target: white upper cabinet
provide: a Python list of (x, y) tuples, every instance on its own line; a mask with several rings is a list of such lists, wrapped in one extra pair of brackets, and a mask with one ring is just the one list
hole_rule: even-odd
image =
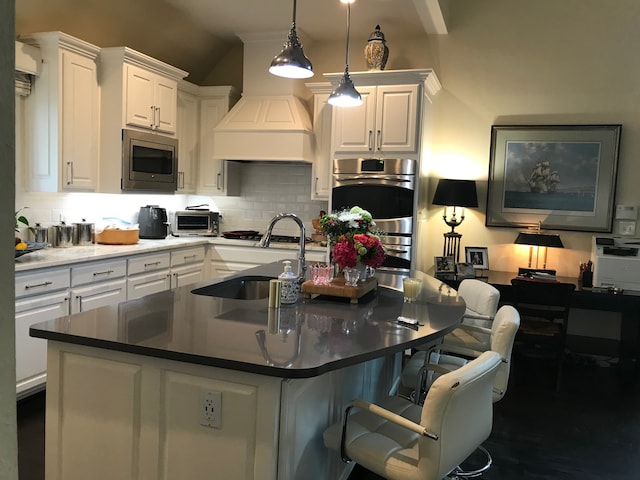
[(172, 79), (156, 74), (134, 65), (127, 65), (126, 70), (126, 81), (125, 120), (126, 125), (168, 133), (176, 133), (177, 89), (177, 82)]
[(199, 102), (197, 94), (187, 91), (186, 86), (187, 82), (181, 82), (179, 85), (177, 101), (177, 123), (178, 151), (178, 193), (195, 193), (197, 188), (197, 174), (199, 150)]
[(235, 103), (238, 97), (234, 88), (227, 86), (212, 86), (210, 87), (201, 87), (200, 94), (200, 144), (198, 193), (220, 196), (235, 196), (240, 195), (240, 182), (238, 164), (214, 157), (214, 129), (223, 117)]
[(32, 93), (28, 98), (29, 112), (28, 124), (27, 183), (26, 188), (32, 191), (95, 191), (97, 184), (97, 168), (100, 150), (99, 112), (100, 104), (96, 58), (99, 51), (98, 47), (60, 32), (43, 32), (20, 37), (23, 42), (40, 48), (42, 59), (40, 74), (34, 81)]
[(309, 83), (305, 84), (313, 94), (313, 117), (314, 147), (314, 161), (312, 165), (312, 173), (311, 200), (329, 200), (331, 189), (333, 152), (332, 149), (332, 107), (327, 101), (332, 91), (331, 83), (325, 82), (322, 83)]
[(99, 78), (101, 90), (100, 127), (101, 135), (99, 192), (118, 193), (122, 190), (120, 184), (122, 164), (122, 129), (127, 128), (171, 136), (175, 136), (177, 124), (177, 82), (188, 75), (187, 72), (126, 47), (102, 48), (99, 55), (100, 71)]
[[(400, 70), (398, 71), (356, 72), (350, 74), (362, 98), (362, 106), (334, 109), (333, 139), (335, 154), (362, 155), (372, 155), (419, 154), (420, 148), (422, 107), (424, 96), (433, 95), (441, 88), (432, 70)], [(341, 76), (337, 74), (326, 74), (333, 83), (337, 83)]]

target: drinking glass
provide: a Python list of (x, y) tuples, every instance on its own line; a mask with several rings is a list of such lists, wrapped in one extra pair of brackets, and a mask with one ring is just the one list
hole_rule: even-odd
[(356, 268), (352, 267), (348, 267), (343, 270), (344, 273), (345, 283), (346, 286), (357, 286), (360, 275), (360, 270)]
[(320, 285), (327, 285), (332, 281), (333, 268), (331, 265), (321, 264), (316, 264), (311, 266), (311, 279), (313, 284)]
[(408, 303), (415, 302), (419, 293), (421, 284), (421, 280), (420, 279), (408, 277), (403, 279), (403, 287), (404, 301)]

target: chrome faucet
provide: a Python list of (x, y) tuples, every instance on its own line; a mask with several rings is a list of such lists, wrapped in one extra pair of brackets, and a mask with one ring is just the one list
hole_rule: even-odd
[(274, 226), (279, 221), (285, 218), (291, 218), (297, 223), (300, 229), (300, 237), (298, 261), (298, 268), (297, 277), (298, 283), (304, 282), (306, 270), (305, 257), (305, 252), (306, 230), (303, 222), (299, 217), (292, 213), (280, 213), (271, 219), (266, 232), (260, 241), (259, 246), (263, 248), (269, 247)]

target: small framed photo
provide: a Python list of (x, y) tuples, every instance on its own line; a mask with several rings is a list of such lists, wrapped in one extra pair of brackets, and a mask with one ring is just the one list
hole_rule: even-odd
[(474, 269), (488, 270), (489, 268), (488, 247), (465, 247), (465, 256), (466, 262), (472, 264)]
[(468, 262), (463, 262), (456, 264), (456, 273), (459, 278), (475, 278), (475, 272), (474, 265)]
[(456, 270), (455, 269), (455, 262), (453, 256), (434, 256), (435, 270), (435, 274), (446, 273), (455, 274)]

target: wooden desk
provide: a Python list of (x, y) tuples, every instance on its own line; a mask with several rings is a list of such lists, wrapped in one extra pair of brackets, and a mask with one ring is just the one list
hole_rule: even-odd
[[(571, 307), (589, 310), (609, 311), (621, 313), (621, 326), (619, 346), (620, 367), (625, 368), (635, 367), (640, 360), (640, 292), (627, 291), (617, 294), (612, 293), (605, 289), (597, 288), (582, 288), (577, 278), (569, 277), (557, 277), (558, 281), (576, 284), (576, 290), (572, 297)], [(517, 274), (513, 272), (489, 271), (487, 277), (477, 279), (485, 281), (496, 287), (500, 291), (501, 303), (506, 304), (510, 303), (512, 299), (512, 287), (510, 282)], [(451, 280), (444, 282), (456, 288), (460, 281)]]

